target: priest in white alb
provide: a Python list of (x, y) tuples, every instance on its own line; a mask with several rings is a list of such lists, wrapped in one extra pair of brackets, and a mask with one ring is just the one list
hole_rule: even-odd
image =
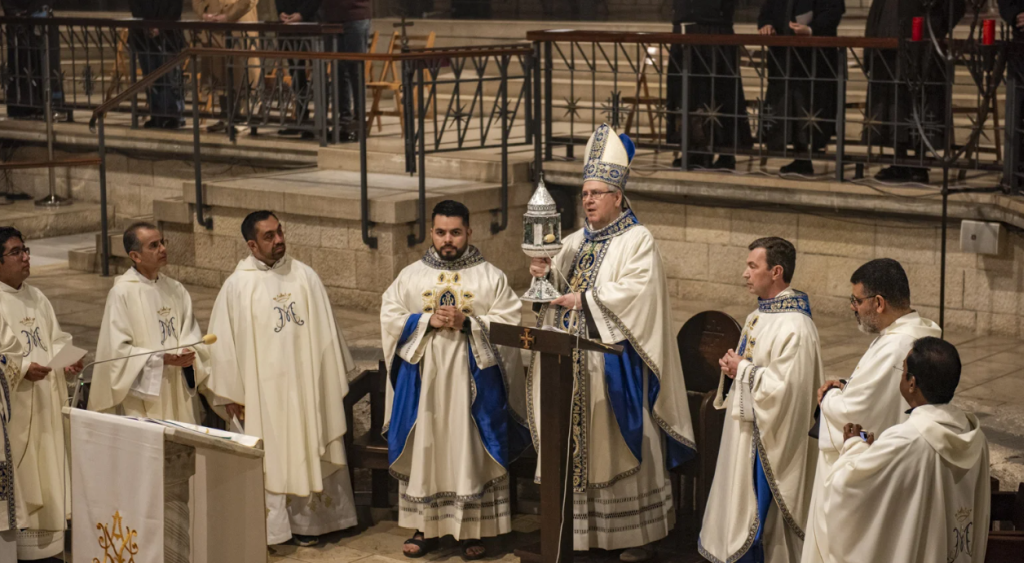
[(357, 523), (343, 437), (347, 429), (343, 405), (354, 361), (337, 327), (324, 285), (312, 268), (286, 255), (284, 230), (273, 211), (255, 211), (243, 219), (241, 231), (252, 255), (240, 261), (232, 275), (226, 280), (213, 306), (208, 332), (219, 337), (206, 387), (214, 396), (215, 407), (223, 406), (232, 429), (244, 423), (244, 433), (262, 438), (264, 446), (268, 546), (293, 540), (300, 546), (316, 545), (320, 535), (350, 527)]
[[(534, 258), (530, 266), (533, 276), (547, 275), (564, 294), (538, 312), (538, 326), (549, 325), (581, 336), (625, 347), (622, 354), (591, 352), (576, 355), (574, 365), (571, 474), (574, 510), (573, 549), (624, 549), (619, 558), (626, 562), (646, 561), (654, 555), (647, 545), (668, 535), (674, 525), (675, 512), (668, 470), (693, 457), (695, 450), (688, 401), (673, 324), (665, 269), (655, 239), (630, 208), (625, 192), (630, 162), (635, 150), (630, 139), (601, 124), (587, 144), (581, 197), (586, 220), (584, 228), (566, 237), (560, 252), (552, 258)], [(540, 359), (535, 352), (527, 378), (528, 415), (535, 446), (540, 446)]]
[(961, 411), (950, 403), (960, 379), (961, 363), (955, 346), (932, 336), (916, 340), (901, 367), (899, 392), (910, 408), (909, 418), (876, 436), (870, 425), (852, 421), (844, 425), (844, 441), (841, 454), (824, 483), (825, 498), (822, 505), (829, 536), (827, 559), (831, 563), (875, 563), (885, 561), (905, 563), (985, 563), (990, 520), (989, 454), (987, 440), (975, 415)]
[(18, 560), (37, 560), (55, 556), (63, 551), (65, 524), (70, 515), (70, 497), (67, 477), (62, 408), (68, 403), (67, 378), (79, 373), (83, 367), (81, 361), (74, 365), (54, 370), (46, 366), (63, 347), (71, 344), (72, 336), (62, 330), (49, 300), (36, 288), (25, 282), (30, 274), (30, 252), (20, 232), (10, 227), (0, 227), (0, 313), (21, 345), (15, 357), (20, 357), (21, 382), (11, 390), (11, 418), (10, 422), (11, 450), (22, 503), (27, 513), (27, 528), (18, 535)]
[(758, 297), (758, 308), (747, 317), (737, 350), (730, 350), (720, 361), (722, 373), (714, 407), (727, 410), (714, 478), (698, 541), (699, 553), (711, 562), (752, 562), (787, 563), (800, 560), (818, 451), (817, 441), (809, 435), (816, 403), (816, 391), (824, 382), (820, 343), (807, 295), (789, 288), (796, 264), (796, 250), (790, 242), (778, 237), (765, 237), (751, 242), (743, 276), (749, 292)]
[(407, 557), (421, 557), (436, 546), (436, 538), (450, 535), (459, 540), (463, 557), (468, 560), (483, 558), (486, 549), (479, 539), (511, 532), (509, 464), (529, 445), (529, 433), (525, 424), (525, 386), (519, 351), (491, 344), (489, 337), (491, 322), (519, 325), (522, 305), (503, 272), (490, 264), (470, 242), (469, 210), (461, 203), (449, 200), (438, 203), (432, 213), (431, 244), (422, 259), (404, 268), (383, 296), (381, 314), (383, 347), (389, 370), (385, 416), (391, 474), (399, 480), (399, 525), (416, 531), (402, 549)]
[[(190, 295), (182, 284), (160, 272), (167, 263), (167, 251), (162, 232), (153, 224), (140, 222), (130, 225), (123, 235), (124, 247), (134, 266), (115, 280), (108, 295), (95, 356), (100, 360), (135, 355), (135, 357), (97, 364), (94, 369), (88, 405), (90, 410), (195, 424), (199, 418), (199, 402), (196, 396), (197, 386), (204, 382), (211, 366), (207, 345), (197, 344), (203, 335), (194, 314)], [(142, 356), (148, 351), (174, 349)]]
[(27, 527), (27, 512), (17, 488), (14, 463), (11, 453), (11, 441), (10, 426), (12, 422), (12, 390), (18, 387), (22, 379), (20, 363), (17, 359), (19, 346), (9, 325), (0, 316), (0, 562), (13, 563), (17, 560), (17, 541), (19, 529)]
[(850, 306), (861, 332), (877, 335), (848, 379), (827, 381), (818, 391), (819, 409), (819, 454), (802, 558), (801, 563), (825, 563), (827, 559), (829, 537), (821, 505), (824, 498), (824, 483), (843, 447), (843, 427), (850, 421), (859, 421), (879, 433), (905, 420), (909, 407), (899, 392), (901, 374), (900, 367), (917, 338), (939, 337), (942, 331), (937, 324), (922, 317), (911, 308), (909, 280), (902, 266), (895, 259), (882, 258), (869, 261), (856, 270), (851, 277)]

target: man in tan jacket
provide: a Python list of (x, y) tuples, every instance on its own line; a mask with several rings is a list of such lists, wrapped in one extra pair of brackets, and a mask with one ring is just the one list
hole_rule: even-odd
[[(219, 132), (226, 129), (225, 119), (227, 115), (228, 95), (233, 96), (232, 102), (237, 115), (239, 104), (245, 103), (247, 94), (243, 78), (247, 73), (249, 85), (255, 86), (259, 79), (259, 58), (234, 57), (232, 63), (234, 67), (232, 85), (227, 84), (227, 69), (228, 59), (224, 57), (212, 58), (208, 57), (203, 59), (201, 73), (207, 78), (204, 90), (210, 94), (218, 92), (222, 119), (207, 128), (208, 132)], [(257, 0), (192, 0), (193, 11), (206, 22), (217, 23), (258, 22)], [(217, 48), (224, 48), (227, 34), (216, 32), (202, 32), (202, 43), (204, 47)], [(255, 37), (255, 34), (236, 31), (230, 34), (233, 39), (232, 49), (251, 49), (253, 45), (246, 45), (247, 37)], [(249, 72), (242, 72), (242, 67), (247, 67)]]

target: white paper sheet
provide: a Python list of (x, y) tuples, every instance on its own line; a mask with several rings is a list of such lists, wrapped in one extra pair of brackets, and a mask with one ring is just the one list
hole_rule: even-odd
[(69, 344), (61, 348), (45, 366), (57, 370), (61, 370), (76, 363), (86, 355), (87, 351)]

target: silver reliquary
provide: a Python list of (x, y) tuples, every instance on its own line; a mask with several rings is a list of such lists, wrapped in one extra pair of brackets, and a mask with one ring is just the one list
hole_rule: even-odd
[[(532, 258), (553, 258), (562, 249), (561, 234), (561, 218), (553, 198), (546, 188), (541, 175), (537, 188), (529, 201), (524, 219), (524, 237), (522, 246), (523, 252)], [(528, 302), (548, 303), (562, 296), (545, 276), (534, 278), (531, 286), (521, 299)]]

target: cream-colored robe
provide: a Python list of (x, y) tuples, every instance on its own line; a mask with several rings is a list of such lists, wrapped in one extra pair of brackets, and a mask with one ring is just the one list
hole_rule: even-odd
[[(472, 246), (460, 260), (448, 262), (439, 259), (431, 247), (424, 258), (404, 268), (383, 296), (381, 314), (383, 347), (389, 373), (393, 378), (392, 365), (396, 354), (407, 363), (418, 364), (421, 384), (416, 420), (400, 455), (390, 468), (400, 483), (399, 526), (423, 531), (427, 538), (452, 535), (458, 540), (495, 536), (511, 531), (508, 471), (486, 448), (471, 410), (478, 394), (470, 367), (469, 348), (480, 371), (497, 365), (503, 376), (510, 425), (525, 425), (525, 385), (519, 350), (491, 345), (488, 334), (492, 322), (519, 325), (522, 305), (503, 272), (484, 260)], [(451, 303), (470, 319), (471, 329), (467, 332), (429, 328), (430, 319), (439, 306)], [(409, 317), (421, 313), (415, 332), (401, 347), (397, 346)], [(390, 424), (395, 393), (390, 376), (388, 380), (385, 419)]]
[[(194, 315), (190, 295), (182, 284), (162, 274), (153, 282), (132, 268), (116, 279), (108, 294), (95, 357), (105, 359), (194, 344), (202, 339), (202, 331)], [(189, 389), (181, 367), (163, 365), (163, 351), (150, 356), (142, 356), (95, 365), (88, 404), (91, 410), (196, 424), (198, 416), (198, 400), (194, 389)], [(141, 376), (147, 362), (162, 366), (157, 397), (131, 390)], [(189, 347), (197, 352), (193, 367), (197, 386), (204, 382), (209, 371), (210, 362), (208, 346), (200, 344)], [(166, 353), (180, 353), (176, 350)]]
[[(642, 461), (638, 461), (625, 441), (610, 403), (604, 353), (587, 352), (577, 359), (573, 406), (583, 422), (574, 425), (572, 472), (574, 496), (574, 550), (594, 548), (619, 549), (644, 545), (665, 537), (675, 524), (671, 488), (666, 467), (666, 434), (683, 447), (694, 449), (691, 417), (671, 315), (671, 306), (662, 259), (653, 236), (628, 209), (612, 224), (596, 232), (586, 228), (568, 236), (552, 262), (552, 281), (562, 292), (582, 292), (599, 334), (598, 340), (610, 344), (628, 341), (643, 361)], [(529, 403), (528, 416), (535, 446), (539, 452), (541, 373), (539, 355), (533, 354), (527, 381)], [(547, 306), (538, 317), (538, 323), (588, 335), (583, 314)], [(656, 379), (661, 388), (655, 405), (649, 404), (648, 390)]]
[(21, 380), (20, 361), (15, 361), (18, 345), (7, 323), (0, 317), (0, 351), (0, 394), (0, 467), (0, 563), (14, 563), (17, 559), (17, 538), (19, 528), (27, 526), (27, 512), (21, 501), (21, 496), (17, 489), (14, 466), (11, 456), (10, 440), (8, 428), (11, 418), (11, 390), (17, 387)]
[(887, 429), (870, 445), (856, 437), (845, 442), (843, 452), (825, 483), (824, 515), (829, 531), (829, 561), (833, 563), (876, 563), (886, 561), (905, 563), (984, 563), (986, 553), (990, 508), (989, 458), (987, 441), (976, 417), (949, 404), (920, 406), (914, 409), (907, 421)]
[(821, 517), (824, 481), (828, 476), (842, 449), (843, 426), (849, 422), (858, 423), (877, 436), (887, 429), (906, 420), (909, 406), (899, 393), (899, 386), (903, 362), (917, 339), (925, 337), (940, 337), (941, 330), (936, 323), (922, 317), (915, 311), (901, 317), (880, 332), (849, 377), (844, 389), (832, 389), (825, 396), (820, 405), (819, 453), (811, 505), (801, 563), (823, 563), (828, 550), (828, 537), (825, 520)]
[[(208, 332), (218, 337), (206, 388), (216, 396), (221, 404), (234, 403), (245, 405), (245, 433), (264, 439), (266, 483), (267, 492), (305, 497), (322, 491), (324, 478), (347, 467), (343, 438), (346, 428), (343, 401), (348, 389), (348, 373), (354, 369), (354, 361), (337, 328), (325, 287), (315, 272), (303, 263), (285, 256), (271, 268), (252, 256), (240, 261), (235, 271), (225, 282), (214, 304)], [(352, 505), (353, 499), (338, 499)]]
[[(39, 559), (56, 555), (63, 550), (63, 533), (65, 522), (70, 516), (70, 499), (63, 430), (62, 407), (68, 403), (67, 381), (62, 370), (53, 370), (42, 381), (32, 382), (23, 378), (12, 392), (11, 402), (12, 416), (10, 427), (12, 455), (16, 466), (16, 479), (27, 514), (27, 529), (20, 532), (18, 540), (19, 559)], [(0, 282), (0, 313), (19, 341), (21, 374), (33, 363), (44, 365), (64, 346), (72, 343), (71, 335), (61, 330), (50, 302), (37, 288), (25, 283), (18, 290)]]
[(699, 552), (714, 563), (735, 561), (752, 547), (759, 524), (754, 483), (755, 451), (759, 452), (774, 499), (769, 510), (762, 537), (766, 563), (786, 563), (799, 560), (811, 496), (818, 445), (807, 433), (813, 424), (817, 390), (824, 381), (819, 339), (805, 295), (788, 288), (772, 299), (760, 301), (759, 308), (747, 317), (737, 352), (744, 356), (727, 396), (724, 392), (726, 376), (722, 374), (715, 407), (727, 411), (716, 470), (699, 539)]

